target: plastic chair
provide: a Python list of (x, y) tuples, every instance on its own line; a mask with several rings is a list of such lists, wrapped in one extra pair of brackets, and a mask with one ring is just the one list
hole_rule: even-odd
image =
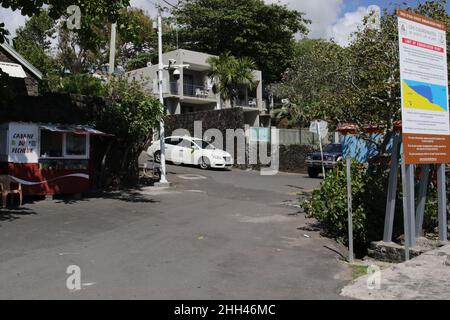
[[(22, 206), (23, 201), (23, 197), (22, 188), (21, 184), (13, 180), (10, 176), (6, 175), (1, 175), (0, 178), (0, 191), (2, 198), (2, 202), (3, 208), (6, 208), (7, 204), (7, 199), (8, 195), (19, 195), (20, 202), (20, 206)], [(18, 186), (17, 189), (12, 189), (10, 185), (14, 184)], [(11, 197), (11, 203), (13, 203), (13, 197)]]

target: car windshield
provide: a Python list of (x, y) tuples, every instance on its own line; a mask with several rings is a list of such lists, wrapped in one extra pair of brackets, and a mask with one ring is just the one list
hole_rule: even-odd
[(342, 151), (342, 146), (337, 144), (332, 144), (324, 147), (324, 152), (333, 153), (341, 153)]
[(202, 148), (202, 149), (211, 150), (215, 149), (215, 147), (211, 144), (210, 143), (203, 140), (193, 140), (196, 144)]

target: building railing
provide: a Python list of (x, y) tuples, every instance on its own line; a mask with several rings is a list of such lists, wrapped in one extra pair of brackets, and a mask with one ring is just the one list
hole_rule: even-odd
[(178, 84), (178, 82), (174, 81), (170, 81), (169, 84), (169, 88), (170, 94), (177, 95), (179, 95)]
[(203, 85), (199, 85), (193, 84), (184, 83), (183, 86), (183, 95), (185, 96), (208, 99), (209, 98), (214, 98), (214, 96), (211, 89)]
[(236, 106), (242, 107), (257, 108), (258, 108), (258, 103), (256, 98), (250, 98), (248, 99), (237, 99), (236, 102)]

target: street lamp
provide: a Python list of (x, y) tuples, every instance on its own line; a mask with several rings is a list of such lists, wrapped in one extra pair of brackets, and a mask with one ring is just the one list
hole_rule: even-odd
[[(177, 72), (181, 74), (179, 70), (183, 68), (188, 68), (190, 65), (176, 65), (176, 60), (170, 59), (169, 61), (169, 65), (164, 65), (163, 58), (163, 41), (162, 37), (163, 33), (162, 28), (162, 7), (159, 2), (158, 11), (158, 24), (157, 28), (158, 34), (158, 53), (159, 59), (158, 76), (158, 80), (159, 100), (161, 105), (163, 109), (163, 113), (165, 113), (164, 98), (163, 92), (164, 76), (164, 70), (172, 71)], [(165, 145), (165, 127), (163, 117), (161, 117), (159, 130), (160, 148), (160, 154), (161, 175), (160, 182), (156, 185), (160, 187), (166, 187), (171, 185), (167, 179), (166, 168)]]

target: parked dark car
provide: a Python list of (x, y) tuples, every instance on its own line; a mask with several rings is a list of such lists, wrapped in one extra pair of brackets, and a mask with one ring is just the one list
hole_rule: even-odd
[[(330, 144), (323, 147), (323, 163), (326, 170), (332, 169), (337, 163), (343, 159), (343, 149), (342, 144)], [(309, 177), (313, 178), (317, 178), (322, 171), (322, 160), (321, 151), (310, 153), (306, 155), (306, 162), (308, 166), (308, 173)]]

